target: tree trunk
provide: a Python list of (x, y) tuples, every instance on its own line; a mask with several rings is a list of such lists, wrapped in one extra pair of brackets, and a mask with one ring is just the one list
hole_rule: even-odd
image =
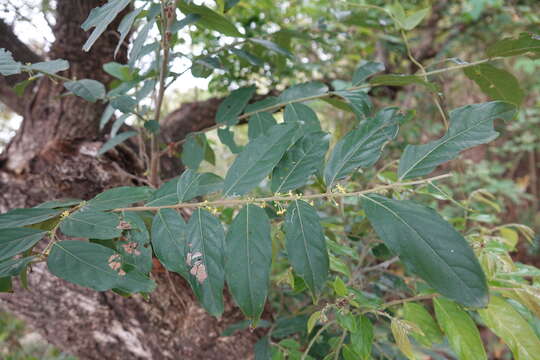
[[(232, 306), (230, 299), (226, 298), (225, 313), (221, 319), (215, 319), (206, 314), (196, 303), (186, 282), (175, 274), (166, 272), (158, 263), (151, 272), (158, 285), (147, 301), (140, 296), (125, 298), (110, 292), (97, 292), (68, 283), (51, 275), (42, 263), (33, 267), (29, 275), (29, 289), (17, 288), (13, 294), (0, 294), (0, 306), (24, 319), (51, 343), (82, 359), (242, 359), (249, 358), (257, 335), (246, 331), (230, 337), (219, 337), (220, 332), (227, 326), (242, 319), (240, 312)], [(104, 141), (97, 124), (105, 105), (89, 103), (75, 96), (59, 96), (65, 91), (61, 84), (42, 78), (22, 103), (14, 97), (12, 102), (1, 100), (24, 116), (23, 124), (0, 158), (0, 212), (17, 207), (30, 207), (47, 200), (70, 197), (88, 199), (107, 188), (123, 185), (138, 184), (133, 175), (139, 175), (144, 170), (128, 146), (120, 147), (103, 157), (97, 157), (97, 151)], [(109, 79), (102, 69), (104, 63), (111, 61), (117, 38), (113, 33), (104, 34), (89, 53), (82, 52), (81, 48), (87, 36), (79, 27), (93, 7), (99, 5), (100, 1), (78, 0), (58, 0), (57, 5), (57, 19), (54, 31), (56, 40), (51, 49), (50, 58), (64, 58), (70, 62), (70, 69), (65, 76), (77, 78), (92, 78), (107, 83)], [(16, 60), (24, 60), (21, 54), (8, 46)], [(0, 95), (13, 96), (8, 91)], [(125, 47), (119, 61), (125, 56)]]

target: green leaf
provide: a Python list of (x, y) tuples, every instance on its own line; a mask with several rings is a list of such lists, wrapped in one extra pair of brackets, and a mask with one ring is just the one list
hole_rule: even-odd
[(159, 123), (155, 120), (149, 120), (144, 122), (144, 128), (146, 129), (153, 134), (158, 134), (160, 131), (160, 127)]
[(190, 269), (190, 282), (194, 288), (194, 292), (198, 297), (205, 309), (213, 316), (220, 316), (223, 312), (224, 308), (223, 299), (224, 275), (224, 266), (223, 255), (225, 235), (221, 224), (218, 219), (205, 210), (198, 208), (192, 214), (187, 226), (187, 235), (188, 243), (186, 259), (187, 264)]
[(519, 107), (523, 101), (525, 96), (524, 92), (520, 87), (519, 82), (515, 76), (505, 70), (497, 68), (489, 64), (481, 64), (470, 67), (464, 69), (465, 75), (470, 79), (476, 82), (483, 92), (493, 100), (502, 100), (515, 105)]
[(248, 121), (248, 137), (250, 141), (256, 138), (264, 133), (273, 126), (276, 125), (276, 121), (270, 113), (266, 112), (260, 112), (251, 116)]
[(181, 274), (185, 279), (189, 278), (188, 274), (189, 270), (185, 261), (187, 252), (186, 249), (186, 223), (177, 211), (170, 209), (162, 209), (157, 211), (153, 219), (152, 226), (152, 245), (156, 256), (166, 269)]
[(79, 199), (66, 198), (64, 199), (60, 199), (44, 202), (34, 207), (35, 208), (55, 209), (56, 208), (69, 207), (75, 205), (77, 205), (83, 201)]
[(206, 56), (204, 57), (199, 57), (194, 59), (191, 69), (191, 72), (194, 77), (206, 78), (212, 74), (215, 69), (221, 69), (222, 67), (219, 58), (212, 56)]
[(171, 33), (176, 33), (183, 29), (186, 26), (196, 23), (201, 17), (200, 15), (194, 14), (189, 14), (184, 17), (184, 18), (180, 20), (174, 19), (173, 23), (170, 28)]
[(221, 142), (228, 147), (233, 154), (236, 154), (242, 151), (242, 147), (237, 145), (234, 139), (234, 132), (230, 130), (229, 126), (226, 128), (222, 128), (218, 129), (218, 136)]
[(298, 316), (282, 317), (277, 319), (275, 326), (271, 334), (273, 338), (279, 339), (287, 337), (293, 334), (297, 333), (306, 334), (308, 316), (304, 315), (296, 315)]
[(414, 303), (406, 303), (403, 307), (404, 314), (403, 315), (404, 319), (412, 323), (416, 324), (423, 334), (415, 332), (412, 335), (420, 344), (426, 347), (432, 347), (433, 343), (441, 343), (443, 340), (443, 336), (437, 324), (431, 315), (422, 305)]
[(340, 277), (336, 277), (332, 285), (337, 296), (344, 297), (348, 295), (348, 290), (345, 284), (341, 278)]
[(310, 98), (319, 96), (328, 92), (328, 87), (324, 83), (317, 81), (308, 82), (300, 84), (290, 87), (281, 93), (281, 94), (278, 98), (278, 102), (284, 105), (293, 102), (306, 101), (310, 100)]
[(132, 97), (127, 95), (122, 95), (114, 98), (110, 101), (111, 106), (115, 109), (119, 110), (124, 113), (131, 113), (137, 104), (136, 100)]
[(105, 86), (101, 83), (95, 80), (89, 79), (83, 79), (81, 80), (65, 82), (64, 86), (67, 90), (80, 97), (90, 102), (95, 102), (105, 97), (106, 91)]
[(10, 258), (29, 249), (37, 243), (46, 233), (46, 231), (42, 231), (29, 228), (4, 228), (0, 233), (0, 261)]
[(462, 151), (471, 147), (489, 142), (496, 138), (498, 134), (493, 128), (493, 120), (502, 119), (506, 121), (512, 119), (516, 111), (515, 105), (497, 101), (478, 104), (469, 105), (455, 109), (450, 112), (450, 128), (442, 138), (423, 145), (407, 145), (399, 163), (398, 174), (400, 180), (426, 175), (430, 173), (439, 165), (456, 157)]
[(150, 199), (144, 206), (158, 206), (173, 205), (178, 203), (177, 189), (177, 185), (180, 178), (175, 178), (166, 182), (157, 190), (153, 194)]
[(115, 62), (109, 62), (103, 65), (103, 70), (107, 73), (123, 81), (129, 81), (133, 80), (133, 75), (130, 70), (129, 66)]
[(21, 72), (22, 67), (20, 62), (16, 62), (13, 58), (11, 52), (3, 48), (0, 48), (0, 74), (6, 76), (18, 74)]
[(107, 190), (87, 202), (86, 207), (92, 208), (94, 210), (110, 210), (112, 209), (126, 207), (134, 203), (145, 201), (152, 195), (153, 191), (150, 187), (142, 186), (136, 187), (124, 186)]
[(279, 101), (278, 97), (272, 96), (268, 96), (262, 100), (252, 103), (248, 104), (245, 109), (245, 113), (250, 113), (264, 110), (268, 108), (269, 107), (276, 107), (279, 102)]
[(185, 14), (198, 14), (200, 17), (196, 23), (197, 27), (214, 30), (228, 36), (237, 37), (241, 37), (242, 35), (238, 30), (234, 24), (225, 17), (215, 12), (209, 8), (203, 5), (196, 5), (193, 3), (188, 3), (181, 1), (177, 3), (179, 9)]
[(258, 185), (272, 170), (276, 166), (291, 143), (297, 128), (297, 124), (278, 124), (269, 129), (264, 136), (260, 136), (250, 142), (238, 156), (228, 171), (224, 181), (224, 197), (238, 195), (242, 195), (248, 192)]
[(127, 131), (122, 133), (121, 133), (111, 138), (99, 149), (98, 154), (99, 155), (101, 155), (112, 149), (119, 144), (134, 136), (138, 134), (138, 132), (136, 131)]
[(103, 32), (105, 31), (107, 27), (116, 17), (132, 0), (109, 0), (107, 3), (99, 7), (92, 9), (88, 17), (80, 27), (85, 31), (89, 31), (93, 26), (95, 28), (85, 43), (82, 48), (85, 51), (89, 51), (92, 46)]
[(333, 93), (339, 96), (346, 100), (346, 102), (350, 107), (353, 112), (354, 112), (358, 119), (364, 119), (371, 113), (372, 109), (372, 104), (368, 94), (361, 89), (356, 90), (350, 90), (336, 91)]
[(205, 134), (189, 134), (183, 146), (182, 151), (181, 158), (184, 165), (191, 169), (197, 169), (204, 158), (205, 143), (207, 140)]
[(299, 124), (302, 133), (311, 132), (320, 132), (321, 128), (319, 120), (315, 112), (308, 106), (304, 104), (300, 103), (289, 103), (285, 108), (283, 117), (285, 122), (295, 122)]
[(430, 11), (430, 8), (426, 8), (414, 12), (406, 16), (401, 22), (401, 26), (403, 29), (408, 31), (413, 29), (427, 16)]
[(322, 313), (321, 311), (315, 311), (315, 312), (311, 314), (307, 322), (307, 332), (308, 334), (311, 333), (311, 332), (319, 320), (320, 320)]
[(435, 298), (433, 301), (437, 320), (444, 332), (447, 336), (451, 347), (454, 351), (460, 360), (481, 360), (487, 358), (479, 332), (475, 324), (468, 314), (452, 301), (442, 298)]
[(367, 167), (371, 166), (378, 160), (382, 153), (382, 149), (386, 143), (394, 139), (397, 135), (399, 127), (399, 123), (404, 116), (399, 114), (397, 108), (387, 108), (378, 112), (373, 118), (369, 118), (362, 122), (357, 127), (342, 138), (336, 145), (332, 151), (324, 171), (325, 182), (328, 188), (331, 188), (335, 182), (348, 176), (355, 170), (361, 167)]
[(19, 275), (22, 271), (30, 262), (36, 258), (36, 256), (31, 256), (15, 259), (11, 259), (6, 261), (0, 262), (0, 277), (15, 276)]
[(110, 138), (114, 138), (117, 134), (120, 129), (125, 122), (130, 116), (130, 114), (123, 114), (117, 118), (113, 123), (111, 127), (110, 136)]
[(371, 61), (363, 61), (355, 71), (353, 75), (352, 81), (352, 85), (355, 86), (365, 82), (368, 77), (378, 72), (384, 71), (385, 67), (383, 63)]
[(488, 47), (486, 52), (489, 57), (505, 57), (521, 55), (531, 53), (537, 56), (540, 54), (540, 37), (536, 34), (522, 32), (517, 39), (513, 38), (507, 38), (499, 41)]
[(356, 325), (357, 331), (351, 333), (350, 336), (351, 341), (350, 347), (354, 352), (357, 356), (355, 359), (366, 360), (372, 359), (371, 358), (372, 347), (374, 335), (373, 330), (373, 326), (370, 320), (365, 316), (356, 316)]
[(241, 0), (225, 0), (224, 8), (224, 12), (226, 12), (236, 5)]
[(271, 349), (269, 340), (268, 336), (265, 336), (260, 339), (257, 342), (254, 347), (254, 352), (255, 360), (271, 360), (272, 358), (271, 353)]
[(12, 228), (35, 224), (48, 220), (57, 216), (62, 212), (59, 210), (50, 209), (32, 208), (21, 208), (19, 209), (13, 209), (6, 213), (0, 215), (0, 229)]
[(216, 175), (211, 173), (197, 173), (191, 169), (187, 169), (178, 180), (176, 190), (178, 202), (186, 202), (196, 197), (221, 190), (223, 185), (223, 179)]
[(248, 41), (250, 41), (267, 49), (280, 55), (282, 55), (288, 57), (293, 58), (294, 56), (291, 52), (278, 45), (274, 42), (268, 40), (256, 38), (249, 38)]
[(329, 135), (323, 132), (310, 133), (305, 135), (299, 140), (287, 151), (274, 170), (272, 175), (271, 188), (274, 193), (283, 192), (296, 189), (304, 185), (308, 182), (310, 176), (320, 169), (329, 146)]
[(114, 52), (113, 58), (116, 58), (117, 53), (124, 41), (132, 26), (134, 21), (143, 9), (142, 7), (133, 10), (124, 16), (121, 21), (118, 27), (118, 31), (120, 34), (119, 40)]
[(493, 295), (487, 309), (477, 311), (489, 329), (502, 339), (509, 347), (515, 360), (540, 360), (540, 340), (535, 333), (527, 321), (521, 316), (519, 312), (503, 299)]
[(60, 230), (66, 235), (76, 237), (98, 239), (110, 239), (118, 237), (121, 235), (121, 230), (117, 228), (120, 222), (119, 218), (116, 214), (97, 211), (90, 208), (85, 207), (71, 214), (60, 222)]
[(25, 80), (24, 80), (17, 83), (12, 87), (13, 91), (18, 95), (16, 96), (22, 97), (28, 85), (33, 81), (35, 81), (30, 78)]
[(286, 238), (286, 247), (289, 260), (295, 272), (303, 279), (314, 294), (318, 295), (324, 287), (328, 275), (329, 261), (324, 234), (317, 211), (309, 204), (301, 200), (294, 200), (288, 208), (284, 226)]
[(217, 111), (215, 120), (217, 124), (225, 124), (231, 126), (236, 125), (239, 121), (238, 117), (242, 112), (251, 98), (254, 94), (256, 89), (253, 85), (249, 87), (243, 87), (233, 91), (221, 102), (219, 106)]
[(12, 293), (13, 291), (12, 278), (9, 276), (5, 276), (7, 277), (0, 277), (0, 293)]
[(416, 360), (416, 357), (409, 339), (408, 337), (409, 331), (410, 333), (407, 323), (396, 318), (391, 318), (391, 331), (394, 338), (397, 346), (402, 353), (410, 360)]
[(144, 55), (143, 50), (144, 43), (148, 39), (150, 31), (154, 25), (156, 21), (156, 16), (150, 16), (150, 19), (148, 19), (146, 24), (142, 27), (134, 41), (129, 54), (129, 58), (128, 65), (132, 68), (134, 67), (135, 63), (140, 57)]
[(232, 48), (231, 47), (230, 51), (242, 59), (247, 61), (250, 65), (257, 66), (262, 66), (264, 65), (264, 61), (258, 57), (242, 49)]
[(107, 104), (107, 106), (104, 111), (100, 119), (99, 127), (101, 131), (109, 121), (112, 116), (114, 113), (115, 109), (109, 104)]
[(410, 271), (419, 276), (444, 296), (452, 299), (465, 306), (477, 308), (486, 306), (488, 299), (488, 292), (485, 276), (475, 255), (465, 239), (448, 223), (432, 209), (409, 200), (394, 200), (378, 195), (368, 195), (363, 197), (362, 204), (369, 220), (378, 235), (395, 254), (399, 255)]
[(425, 86), (428, 89), (433, 92), (437, 92), (438, 88), (436, 84), (425, 81), (423, 77), (414, 75), (407, 75), (389, 74), (387, 75), (379, 75), (375, 76), (369, 80), (369, 83), (374, 86), (386, 85), (391, 86), (404, 86), (413, 84), (417, 84)]
[(262, 313), (266, 299), (268, 290), (272, 257), (272, 242), (270, 236), (271, 231), (270, 222), (264, 210), (257, 206), (249, 204), (242, 208), (231, 224), (228, 231), (225, 244), (225, 252), (226, 256), (225, 271), (228, 287), (235, 301), (246, 317), (257, 321)]
[(50, 272), (54, 275), (67, 281), (99, 291), (103, 291), (115, 288), (119, 288), (128, 292), (151, 292), (155, 287), (155, 283), (151, 280), (135, 270), (133, 270), (124, 274), (122, 268), (113, 269), (115, 264), (120, 264), (120, 256), (113, 250), (107, 247), (93, 243), (70, 240), (55, 243), (52, 248), (47, 260), (47, 265)]
[(69, 62), (65, 60), (61, 59), (57, 59), (49, 61), (35, 63), (25, 66), (26, 69), (40, 72), (50, 74), (55, 74), (58, 72), (67, 70), (69, 67)]

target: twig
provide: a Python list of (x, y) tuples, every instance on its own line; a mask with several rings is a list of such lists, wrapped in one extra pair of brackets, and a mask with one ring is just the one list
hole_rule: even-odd
[[(423, 65), (413, 56), (412, 51), (409, 44), (408, 39), (404, 30), (401, 30), (400, 32), (407, 51), (407, 54), (409, 58), (420, 70), (423, 77), (426, 82), (428, 82), (428, 77), (425, 69)], [(433, 100), (437, 108), (441, 115), (445, 129), (449, 129), (449, 125), (446, 114), (439, 101), (437, 94), (432, 94)]]
[(320, 328), (317, 332), (313, 337), (309, 343), (300, 360), (305, 360), (310, 350), (316, 341), (325, 330), (335, 322), (331, 321), (330, 321)]
[(382, 310), (390, 307), (404, 303), (417, 301), (424, 300), (432, 299), (435, 297), (439, 296), (439, 294), (435, 294), (420, 295), (408, 298), (400, 299), (392, 301), (383, 304), (378, 308)]
[[(162, 14), (164, 29), (162, 37), (161, 46), (163, 50), (163, 56), (159, 76), (159, 90), (156, 103), (156, 110), (155, 121), (159, 123), (161, 116), (161, 111), (166, 87), (165, 82), (168, 73), (169, 53), (170, 52), (169, 39), (171, 35), (170, 27), (174, 19), (174, 11), (170, 4), (164, 5), (162, 2)], [(161, 156), (159, 151), (156, 137), (153, 132), (151, 135), (151, 148), (149, 180), (152, 185), (157, 187), (159, 184), (159, 160)]]
[(331, 192), (312, 194), (307, 195), (277, 196), (255, 198), (222, 200), (187, 203), (181, 203), (172, 205), (156, 206), (144, 206), (120, 208), (112, 210), (113, 212), (132, 211), (156, 211), (168, 208), (172, 209), (187, 208), (213, 207), (230, 206), (238, 206), (246, 204), (259, 203), (264, 203), (276, 201), (285, 201), (304, 200), (326, 198), (331, 198), (354, 197), (362, 195), (400, 187), (422, 184), (433, 181), (451, 177), (450, 173), (429, 178), (406, 182), (398, 182), (391, 184), (378, 186), (368, 189), (360, 191), (347, 193), (335, 192)]
[(398, 261), (400, 259), (396, 256), (388, 260), (373, 266), (368, 267), (361, 269), (362, 274), (363, 273), (368, 272), (375, 270), (384, 269), (388, 267), (390, 265)]
[(347, 330), (343, 330), (343, 332), (341, 336), (338, 344), (335, 351), (334, 360), (338, 360), (341, 352), (341, 349), (343, 345), (345, 338), (347, 334)]

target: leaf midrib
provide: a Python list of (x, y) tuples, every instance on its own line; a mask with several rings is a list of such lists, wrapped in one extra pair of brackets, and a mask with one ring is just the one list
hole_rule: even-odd
[[(379, 126), (375, 129), (374, 129), (369, 133), (364, 136), (358, 143), (356, 143), (338, 163), (337, 171), (335, 171), (333, 176), (328, 186), (331, 186), (335, 181), (338, 175), (355, 154), (360, 150), (360, 147), (364, 146), (367, 141), (374, 135), (374, 132), (378, 132), (383, 130), (388, 127), (396, 125), (393, 123), (387, 123), (385, 122)], [(360, 129), (355, 129), (358, 130)]]
[(172, 239), (176, 239), (175, 238), (172, 233), (168, 224), (165, 220), (163, 216), (161, 211), (158, 211), (158, 215), (172, 242), (177, 249), (181, 255), (182, 257), (181, 261), (183, 262), (184, 260), (185, 254), (183, 253), (183, 249), (179, 246), (181, 245)]
[[(255, 160), (251, 162), (251, 166), (248, 167), (241, 175), (237, 176), (237, 178), (233, 183), (224, 193), (224, 197), (228, 196), (231, 189), (235, 188), (236, 186), (244, 177), (249, 171), (253, 169), (259, 160), (264, 157), (271, 151), (275, 144), (279, 142), (284, 136), (289, 134), (284, 132), (281, 136), (276, 139), (277, 140), (272, 143), (272, 146), (269, 146), (265, 152)], [(225, 178), (225, 182), (226, 180), (228, 178)]]
[[(305, 233), (302, 217), (298, 203), (298, 200), (295, 200), (295, 206), (297, 210), (300, 227), (303, 241), (304, 249), (306, 254), (306, 258), (308, 263), (309, 271), (310, 278), (313, 285), (315, 287), (314, 271), (313, 270), (312, 261), (310, 255)], [(315, 291), (315, 289), (312, 290)]]
[(383, 204), (367, 196), (363, 197), (373, 202), (385, 209), (389, 212), (401, 222), (414, 232), (427, 246), (444, 264), (448, 268), (449, 268), (454, 276), (458, 279), (460, 283), (464, 284), (467, 289), (471, 289), (457, 274), (454, 270), (434, 249), (429, 242), (425, 240), (423, 236), (413, 227), (406, 222), (401, 216), (394, 211)]
[[(433, 149), (429, 151), (412, 165), (406, 172), (399, 177), (400, 180), (404, 179), (419, 163), (425, 160), (427, 156), (431, 155), (434, 151), (439, 149), (441, 146), (445, 145), (450, 141), (462, 134), (475, 128), (481, 124), (488, 121), (492, 121), (497, 118), (501, 117), (500, 114), (505, 112), (501, 112), (495, 116), (492, 116), (485, 119), (485, 121), (480, 121), (472, 126), (465, 129), (459, 132), (445, 140), (436, 145)], [(422, 146), (420, 145), (414, 145), (417, 146)], [(458, 153), (462, 151), (461, 149)]]
[[(281, 183), (276, 191), (276, 193), (280, 193), (279, 192), (288, 179), (300, 164), (305, 158), (309, 156), (308, 153), (308, 151), (303, 151), (303, 155), (301, 156), (300, 160), (296, 162), (296, 163), (291, 170), (285, 177)], [(310, 151), (315, 145), (313, 142), (312, 145), (309, 149)]]
[(246, 253), (247, 262), (248, 266), (247, 270), (248, 274), (248, 282), (247, 286), (251, 304), (251, 312), (254, 313), (255, 309), (254, 302), (255, 304), (254, 296), (251, 284), (252, 284), (251, 259), (251, 253), (249, 245), (250, 242), (249, 237), (249, 210), (250, 206), (249, 203), (246, 207), (246, 235), (245, 239)]
[(109, 277), (113, 277), (116, 280), (118, 280), (114, 274), (110, 271), (105, 270), (93, 264), (88, 262), (81, 258), (77, 256), (73, 253), (64, 247), (57, 243), (53, 246), (55, 246), (61, 249), (67, 254), (69, 255), (80, 262), (105, 274), (109, 276)]

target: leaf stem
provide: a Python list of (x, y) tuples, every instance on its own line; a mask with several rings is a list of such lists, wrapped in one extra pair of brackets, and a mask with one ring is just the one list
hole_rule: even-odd
[(229, 206), (240, 206), (245, 204), (258, 203), (264, 203), (276, 201), (283, 201), (306, 200), (326, 198), (329, 199), (347, 197), (354, 197), (395, 188), (423, 184), (433, 181), (447, 178), (453, 176), (450, 174), (445, 174), (414, 181), (402, 182), (398, 182), (391, 184), (376, 186), (372, 188), (354, 192), (330, 192), (305, 195), (298, 195), (276, 196), (256, 198), (222, 200), (197, 202), (191, 203), (181, 203), (172, 205), (156, 206), (144, 206), (121, 208), (114, 209), (113, 212), (132, 211), (157, 211), (161, 209), (172, 208), (170, 209), (187, 208), (212, 207)]

